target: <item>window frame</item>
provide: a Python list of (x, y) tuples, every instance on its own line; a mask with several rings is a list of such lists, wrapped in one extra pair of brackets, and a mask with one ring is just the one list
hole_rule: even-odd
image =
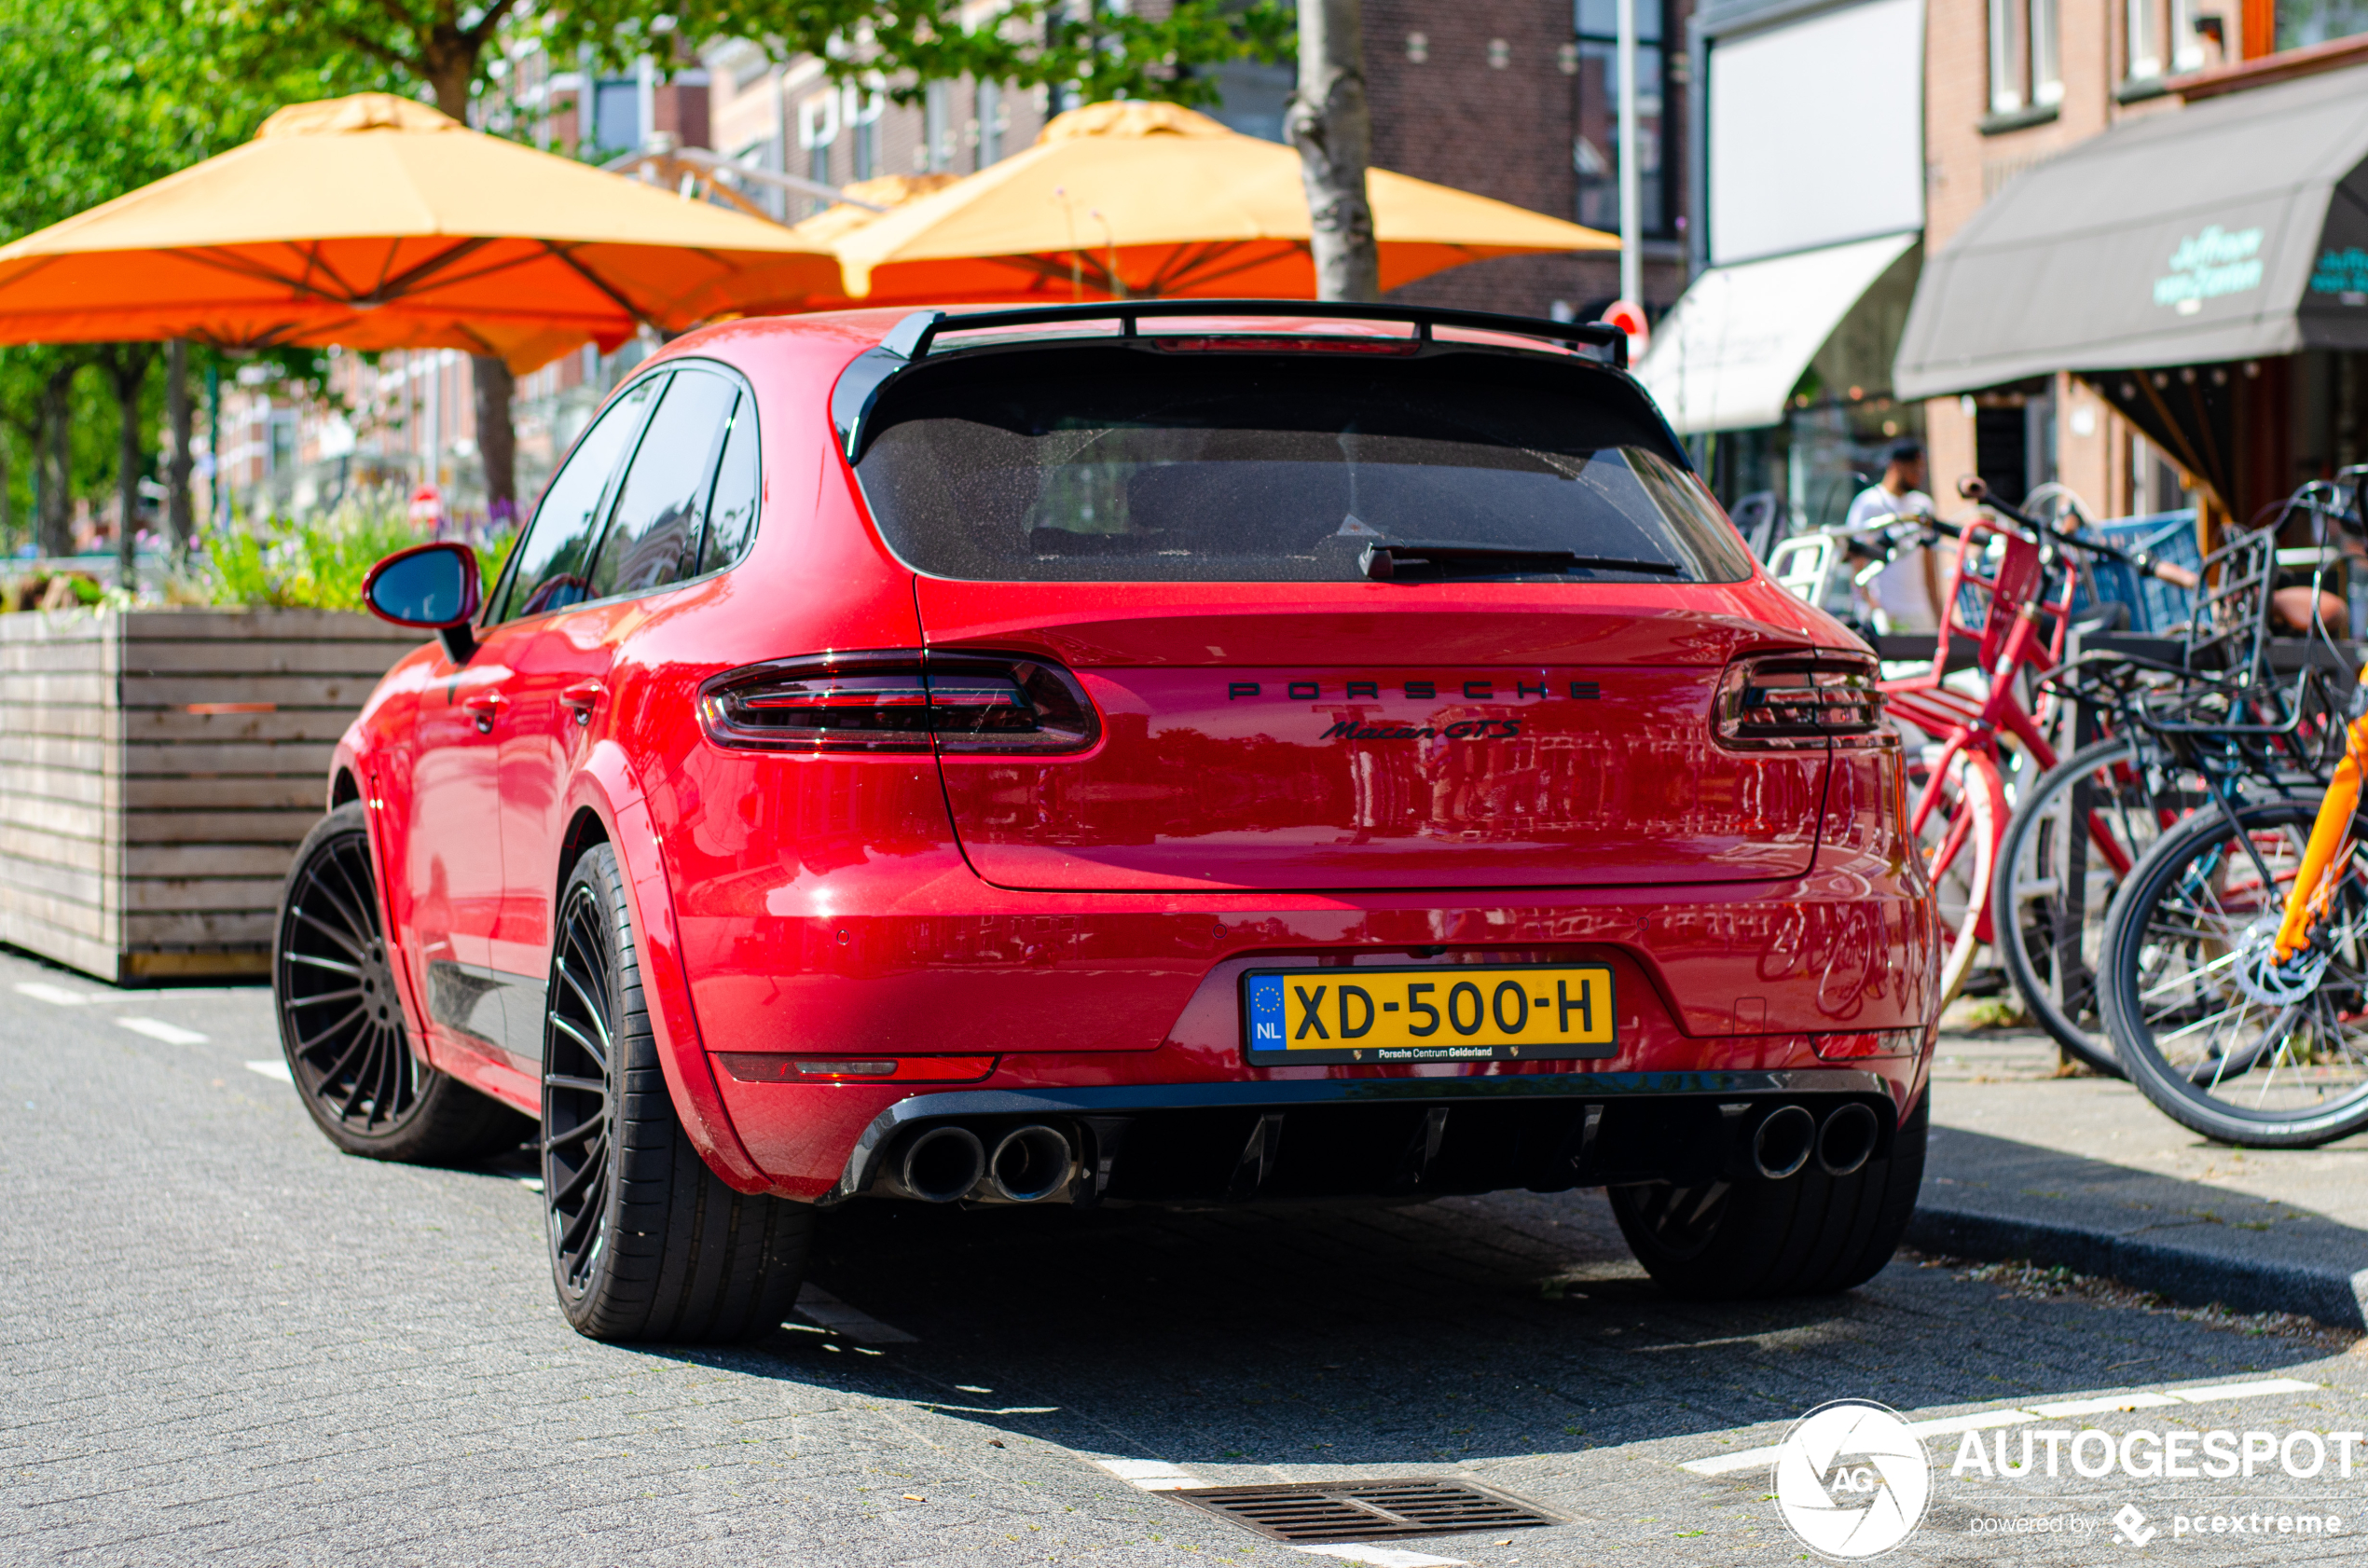
[(1987, 0), (1985, 16), (1986, 62), (1985, 89), (1986, 116), (1994, 119), (2057, 112), (2064, 96), (2062, 43), (2063, 21), (2059, 0)]
[[(1679, 131), (1679, 117), (1672, 113), (1671, 101), (1676, 83), (1672, 75), (1672, 62), (1684, 51), (1674, 35), (1672, 0), (1637, 0), (1640, 12), (1638, 57), (1655, 56), (1661, 109), (1657, 118), (1660, 144), (1658, 170), (1638, 172), (1640, 201), (1650, 208), (1645, 186), (1658, 186), (1660, 227), (1647, 227), (1638, 213), (1639, 237), (1655, 241), (1673, 241), (1684, 238), (1677, 222), (1679, 189), (1673, 175), (1672, 146)], [(1586, 32), (1581, 23), (1582, 0), (1572, 0), (1570, 40), (1576, 52), (1574, 94), (1583, 93), (1589, 47), (1613, 50), (1613, 69), (1617, 68), (1617, 34)], [(1573, 161), (1575, 180), (1583, 184), (1575, 195), (1573, 221), (1585, 222), (1576, 210), (1586, 176), (1576, 171), (1576, 125), (1584, 117), (1575, 102)], [(1641, 13), (1649, 5), (1659, 17), (1656, 37), (1642, 37)], [(1613, 143), (1617, 146), (1618, 101), (1608, 103)], [(1618, 206), (1619, 183), (1615, 161), (1611, 180), (1614, 206)], [(1622, 83), (1622, 92), (1634, 91), (1634, 84)], [(1619, 149), (1620, 156), (1628, 156), (1630, 149)]]
[[(742, 373), (722, 361), (683, 354), (649, 365), (620, 384), (601, 406), (600, 413), (640, 383), (692, 366), (720, 374), (732, 385), (756, 419), (757, 513), (747, 548), (736, 562), (712, 568), (704, 567), (707, 522), (704, 506), (700, 516), (699, 572), (673, 582), (580, 601), (503, 621), (480, 620), (480, 626), (487, 630), (530, 622), (594, 606), (625, 601), (696, 585), (733, 570), (751, 555), (764, 525), (764, 459), (762, 420), (753, 388)], [(606, 543), (626, 476), (666, 395), (663, 390), (643, 411), (619, 463), (606, 477), (596, 509), (597, 522), (586, 547), (586, 563), (596, 561)], [(493, 592), (487, 595), (480, 617), (489, 617), (510, 591), (524, 541), (535, 519), (531, 516), (509, 556)], [(710, 452), (710, 463), (720, 464), (726, 442), (723, 432)], [(712, 503), (717, 474), (710, 472), (706, 488), (708, 506)], [(737, 402), (725, 424), (725, 433), (737, 417)], [(588, 435), (600, 416), (597, 413), (583, 433)], [(553, 471), (554, 482), (565, 466), (565, 459)], [(535, 516), (540, 516), (542, 501), (538, 499)]]

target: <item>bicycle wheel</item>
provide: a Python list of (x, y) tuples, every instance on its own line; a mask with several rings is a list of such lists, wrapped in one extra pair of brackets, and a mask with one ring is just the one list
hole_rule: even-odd
[[(1919, 831), (1928, 878), (1933, 883), (1945, 948), (1940, 1005), (1946, 1007), (1962, 987), (1980, 948), (1992, 883), (1998, 824), (2005, 818), (2003, 786), (1994, 763), (1984, 754), (1960, 752), (1949, 764), (1936, 804)], [(1929, 775), (1920, 768), (1911, 773), (1911, 789), (1921, 792)]]
[[(2070, 1054), (2105, 1076), (2124, 1077), (2104, 1025), (2095, 985), (2106, 913), (2113, 890), (2165, 831), (2167, 811), (2177, 811), (2128, 737), (2107, 737), (2073, 753), (2042, 777), (2017, 804), (2000, 846), (1989, 909), (2003, 962), (2030, 1015)], [(2075, 831), (2075, 808), (2085, 813), (2086, 831)]]
[[(2214, 1140), (2255, 1148), (2310, 1148), (2368, 1127), (2368, 880), (2356, 852), (2346, 865), (2312, 948), (2280, 967), (2271, 946), (2318, 808), (2312, 801), (2280, 799), (2239, 806), (2240, 832), (2218, 808), (2206, 808), (2164, 835), (2124, 882), (2108, 913), (2100, 991), (2113, 1046), (2131, 1080), (2171, 1119)], [(2368, 831), (2368, 813), (2352, 826), (2356, 835)]]

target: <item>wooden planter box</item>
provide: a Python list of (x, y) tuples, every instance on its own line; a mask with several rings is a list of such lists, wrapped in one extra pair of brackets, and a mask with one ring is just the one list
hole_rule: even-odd
[(112, 982), (158, 977), (266, 974), (280, 887), (296, 847), (324, 810), (331, 750), (382, 673), (420, 639), (360, 613), (293, 610), (159, 610), (0, 614), (0, 940)]

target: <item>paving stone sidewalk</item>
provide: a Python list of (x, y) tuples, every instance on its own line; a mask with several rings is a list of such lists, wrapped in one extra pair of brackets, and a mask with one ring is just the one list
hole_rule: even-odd
[(2054, 1042), (2036, 1031), (1946, 1028), (1935, 1067), (1932, 1150), (1911, 1243), (1926, 1251), (1986, 1259), (2022, 1259), (2112, 1277), (2186, 1304), (2220, 1303), (2245, 1312), (2290, 1312), (2350, 1328), (2368, 1323), (2368, 1134), (2308, 1151), (2240, 1150), (2210, 1143), (2166, 1118), (2127, 1083), (2092, 1077), (2060, 1078)]

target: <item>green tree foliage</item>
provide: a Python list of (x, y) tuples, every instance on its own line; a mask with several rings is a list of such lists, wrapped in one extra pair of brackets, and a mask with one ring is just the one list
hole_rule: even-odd
[[(392, 84), (383, 65), (348, 50), (256, 50), (246, 38), (241, 19), (211, 7), (168, 0), (0, 0), (0, 243), (42, 228), (219, 153), (251, 137), (262, 118), (286, 102)], [(121, 426), (115, 398), (92, 366), (99, 351), (89, 346), (0, 347), (0, 551), (15, 547), (31, 536), (34, 444), (41, 432), (43, 393), (62, 367), (74, 371), (67, 392), (69, 496), (103, 494), (114, 488)], [(151, 376), (139, 415), (145, 468), (153, 469), (162, 381)], [(293, 374), (319, 376), (318, 355), (300, 355)]]
[(916, 103), (930, 81), (970, 78), (1023, 85), (1077, 86), (1086, 99), (1137, 98), (1205, 105), (1217, 102), (1217, 85), (1203, 68), (1238, 59), (1279, 60), (1292, 49), (1295, 10), (1278, 0), (1177, 0), (1162, 14), (1150, 17), (1108, 0), (1015, 0), (990, 23), (968, 30), (959, 23), (960, 6), (939, 0), (688, 0), (665, 7), (626, 0), (579, 0), (535, 19), (556, 54), (587, 52), (608, 68), (620, 68), (644, 54), (663, 62), (679, 57), (679, 41), (737, 36), (762, 44), (778, 61), (806, 53), (826, 60), (841, 82), (875, 84), (897, 103)]

